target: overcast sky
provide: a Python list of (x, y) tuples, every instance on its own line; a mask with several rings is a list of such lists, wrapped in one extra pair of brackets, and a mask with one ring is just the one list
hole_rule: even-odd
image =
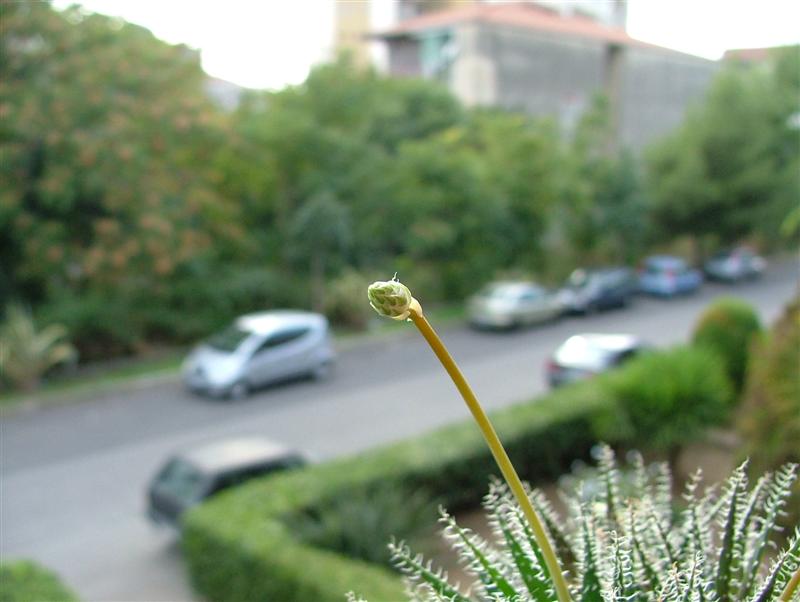
[[(303, 81), (311, 65), (331, 57), (334, 0), (227, 0), (223, 3), (192, 0), (81, 0), (81, 4), (90, 10), (120, 17), (148, 28), (157, 36), (171, 43), (183, 43), (200, 50), (204, 69), (210, 74), (250, 88), (278, 88)], [(800, 43), (800, 0), (628, 0), (628, 31), (631, 36), (652, 43), (716, 60), (728, 48), (761, 47)], [(393, 15), (392, 0), (372, 0), (372, 24), (378, 29), (388, 27)], [(54, 0), (53, 5), (63, 9), (75, 0)]]

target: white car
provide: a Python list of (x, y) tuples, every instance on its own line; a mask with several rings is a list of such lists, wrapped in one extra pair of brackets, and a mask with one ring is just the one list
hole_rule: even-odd
[(468, 301), (468, 309), (469, 321), (472, 326), (480, 328), (512, 328), (552, 320), (562, 314), (562, 306), (557, 295), (532, 282), (521, 281), (499, 282), (488, 285)]
[(595, 375), (612, 369), (647, 350), (649, 346), (633, 335), (623, 334), (595, 334), (580, 334), (572, 336), (559, 346), (547, 362), (546, 369), (548, 382), (551, 388), (589, 378)]
[(184, 384), (193, 391), (219, 397), (242, 398), (255, 388), (273, 382), (304, 375), (320, 378), (327, 375), (334, 360), (327, 319), (322, 315), (301, 311), (277, 310), (242, 316), (226, 329), (211, 337), (192, 351), (185, 361), (182, 372)]
[(755, 254), (749, 249), (742, 247), (738, 247), (733, 249), (717, 253), (705, 263), (704, 268), (706, 274), (710, 279), (732, 283), (760, 277), (766, 269), (767, 263), (763, 258)]

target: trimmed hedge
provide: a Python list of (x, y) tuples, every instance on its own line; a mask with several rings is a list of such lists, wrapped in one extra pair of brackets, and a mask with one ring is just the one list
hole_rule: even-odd
[(658, 353), (645, 354), (633, 360), (622, 369), (603, 376), (598, 384), (613, 402), (613, 411), (597, 424), (596, 436), (601, 440), (620, 440), (637, 447), (653, 451), (674, 454), (680, 446), (696, 438), (707, 426), (724, 422), (728, 418), (734, 397), (730, 382), (726, 375), (724, 361), (713, 351), (703, 347), (678, 346)]
[(724, 297), (714, 302), (705, 310), (695, 327), (692, 341), (694, 345), (706, 347), (719, 355), (724, 362), (726, 371), (737, 394), (741, 392), (745, 382), (749, 356), (752, 344), (763, 329), (757, 314), (751, 305), (740, 299), (733, 297)]
[(0, 602), (77, 602), (78, 599), (73, 592), (66, 587), (54, 573), (33, 562), (22, 560), (0, 564)]
[[(489, 475), (498, 472), (475, 424), (464, 422), (351, 458), (257, 480), (218, 497), (190, 512), (184, 524), (183, 543), (192, 581), (201, 595), (211, 600), (242, 602), (261, 600), (341, 602), (345, 591), (353, 590), (375, 602), (405, 600), (403, 584), (393, 571), (303, 543), (283, 520), (307, 509), (325, 505), (330, 500), (381, 484), (430, 492), (451, 510), (478, 504), (486, 489)], [(492, 419), (522, 479), (532, 482), (555, 478), (569, 468), (574, 459), (587, 458), (593, 442), (592, 417), (605, 404), (592, 386), (582, 384), (555, 392), (536, 401), (494, 413)]]

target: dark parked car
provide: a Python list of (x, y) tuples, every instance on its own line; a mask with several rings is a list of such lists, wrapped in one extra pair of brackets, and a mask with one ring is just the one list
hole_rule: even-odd
[(547, 363), (547, 378), (550, 386), (554, 387), (588, 378), (616, 367), (645, 350), (647, 346), (635, 336), (623, 334), (579, 334), (571, 337), (558, 347)]
[(736, 282), (744, 280), (758, 278), (766, 269), (766, 261), (749, 249), (742, 247), (732, 249), (720, 252), (711, 257), (704, 265), (704, 271), (710, 279), (728, 282)]
[(613, 267), (593, 270), (578, 269), (573, 272), (559, 293), (559, 298), (566, 313), (588, 313), (593, 311), (625, 306), (637, 291), (638, 284), (633, 271), (623, 267)]
[(645, 293), (666, 297), (670, 297), (680, 294), (686, 294), (694, 292), (702, 285), (703, 277), (699, 271), (688, 266), (684, 260), (673, 256), (660, 255), (646, 258), (640, 271), (639, 280), (640, 290)]
[(240, 484), (250, 479), (274, 472), (302, 466), (307, 462), (300, 454), (264, 439), (256, 438), (243, 438), (222, 441), (193, 448), (179, 453), (170, 458), (151, 481), (148, 492), (148, 515), (154, 522), (179, 527), (181, 515), (187, 510), (219, 492)]

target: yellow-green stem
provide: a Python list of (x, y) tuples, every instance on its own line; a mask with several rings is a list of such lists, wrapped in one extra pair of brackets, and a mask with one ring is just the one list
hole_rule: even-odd
[(552, 576), (559, 602), (567, 602), (571, 600), (565, 579), (556, 555), (539, 516), (532, 504), (519, 477), (487, 416), (455, 362), (434, 330), (422, 314), (412, 310), (410, 317), (430, 346), (450, 376), (476, 421), (502, 474), (526, 517), (541, 548), (548, 570)]
[(790, 602), (793, 598), (794, 594), (800, 586), (800, 567), (794, 573), (792, 577), (786, 586), (780, 598), (780, 602)]

